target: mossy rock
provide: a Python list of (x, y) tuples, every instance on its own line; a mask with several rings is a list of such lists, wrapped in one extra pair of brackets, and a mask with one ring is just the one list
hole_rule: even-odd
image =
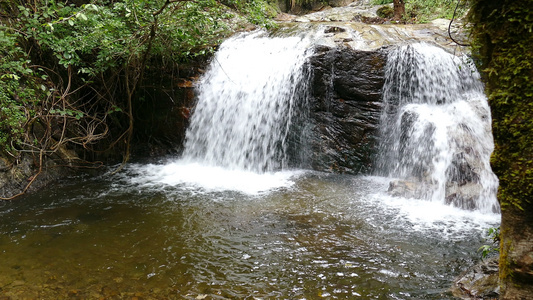
[(501, 238), (500, 277), (501, 295), (502, 299), (529, 299), (533, 293), (533, 217), (533, 155), (531, 151), (533, 147), (533, 85), (531, 81), (533, 70), (533, 57), (530, 52), (533, 47), (532, 23), (533, 13), (530, 0), (474, 0), (470, 12), (469, 18), (472, 25), (472, 45), (473, 53), (484, 78), (488, 98), (492, 114), (495, 147), (491, 160), (491, 165), (499, 180), (498, 199), (502, 209)]
[(392, 7), (390, 6), (383, 6), (376, 11), (377, 15), (382, 18), (388, 19), (393, 17), (394, 11)]

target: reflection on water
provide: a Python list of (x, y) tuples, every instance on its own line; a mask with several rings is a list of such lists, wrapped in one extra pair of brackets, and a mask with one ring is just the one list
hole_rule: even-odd
[(59, 189), (48, 190), (17, 201), (0, 203), (0, 295), (18, 299), (38, 298), (47, 299), (77, 298), (84, 299), (281, 299), (453, 299), (448, 290), (453, 278), (479, 258), (476, 251), (483, 242), (483, 230), (496, 224), (498, 216), (467, 212), (429, 202), (387, 197), (385, 193), (387, 183), (383, 178), (343, 176), (311, 172), (294, 172), (277, 187), (268, 191), (249, 193), (211, 189), (180, 181), (169, 184), (153, 178), (146, 169), (155, 166), (133, 166), (127, 175), (84, 180)]

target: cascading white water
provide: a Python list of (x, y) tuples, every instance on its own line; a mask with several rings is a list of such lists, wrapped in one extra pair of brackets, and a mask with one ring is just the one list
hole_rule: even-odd
[(295, 119), (304, 113), (298, 109), (304, 106), (298, 102), (304, 98), (309, 73), (304, 69), (304, 63), (310, 54), (309, 39), (305, 37), (269, 37), (263, 32), (259, 31), (251, 34), (243, 34), (227, 40), (222, 44), (208, 70), (198, 86), (198, 103), (192, 116), (190, 125), (186, 133), (185, 149), (183, 155), (183, 160), (199, 162), (203, 165), (223, 167), (227, 169), (260, 172), (274, 171), (287, 167), (289, 158), (289, 138)]
[(380, 144), (378, 158), (378, 170), (383, 175), (403, 179), (416, 185), (414, 196), (442, 202), (451, 203), (459, 207), (490, 212), (499, 210), (495, 195), (498, 182), (490, 167), (489, 161), (493, 146), (490, 119), (490, 112), (478, 74), (471, 62), (452, 55), (439, 48), (425, 44), (412, 44), (399, 47), (390, 53), (386, 68), (386, 78), (383, 97), (384, 107), (381, 119)]

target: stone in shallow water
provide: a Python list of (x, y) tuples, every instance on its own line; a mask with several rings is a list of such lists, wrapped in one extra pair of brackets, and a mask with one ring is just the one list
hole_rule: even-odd
[(394, 180), (389, 183), (388, 192), (391, 196), (409, 198), (419, 198), (420, 188), (420, 184), (412, 181), (402, 180)]
[(499, 257), (494, 257), (471, 268), (461, 275), (454, 283), (452, 290), (454, 296), (464, 299), (498, 299), (499, 295), (498, 276), (498, 261)]

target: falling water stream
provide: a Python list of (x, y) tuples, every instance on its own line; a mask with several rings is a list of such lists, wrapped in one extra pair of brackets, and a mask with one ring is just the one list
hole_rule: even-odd
[(309, 36), (297, 37), (267, 37), (264, 32), (259, 31), (251, 35), (238, 36), (223, 44), (217, 53), (209, 70), (199, 84), (199, 101), (196, 107), (187, 133), (183, 161), (197, 161), (204, 165), (220, 166), (226, 169), (260, 172), (277, 170), (288, 167), (288, 143), (293, 123), (303, 111), (309, 72), (304, 67), (305, 60), (311, 53), (310, 47), (311, 41)]
[(446, 198), (457, 198), (452, 201), (456, 206), (469, 209), (476, 209), (487, 212), (499, 210), (496, 194), (498, 182), (490, 167), (489, 160), (494, 147), (492, 138), (490, 110), (477, 72), (470, 60), (452, 55), (437, 47), (419, 43), (397, 47), (388, 57), (386, 72), (386, 79), (383, 95), (384, 107), (381, 120), (381, 144), (379, 148), (378, 171), (382, 174), (414, 181), (421, 186), (416, 191), (420, 198), (447, 203)]
[[(179, 158), (164, 158), (158, 163), (129, 165), (123, 173), (92, 178), (80, 177), (61, 187), (43, 191), (14, 202), (0, 202), (0, 295), (20, 299), (316, 299), (454, 299), (449, 290), (453, 278), (480, 259), (477, 250), (484, 242), (484, 229), (498, 224), (499, 215), (483, 209), (465, 210), (442, 201), (393, 197), (387, 194), (390, 178), (381, 176), (409, 177), (396, 173), (403, 165), (399, 163), (380, 176), (355, 176), (323, 173), (298, 168), (299, 159), (294, 156), (303, 151), (299, 124), (305, 117), (305, 89), (309, 73), (304, 66), (314, 39), (309, 36), (271, 38), (257, 32), (232, 38), (223, 44), (201, 82), (198, 103), (188, 130), (184, 155)], [(456, 104), (462, 111), (470, 106)]]

